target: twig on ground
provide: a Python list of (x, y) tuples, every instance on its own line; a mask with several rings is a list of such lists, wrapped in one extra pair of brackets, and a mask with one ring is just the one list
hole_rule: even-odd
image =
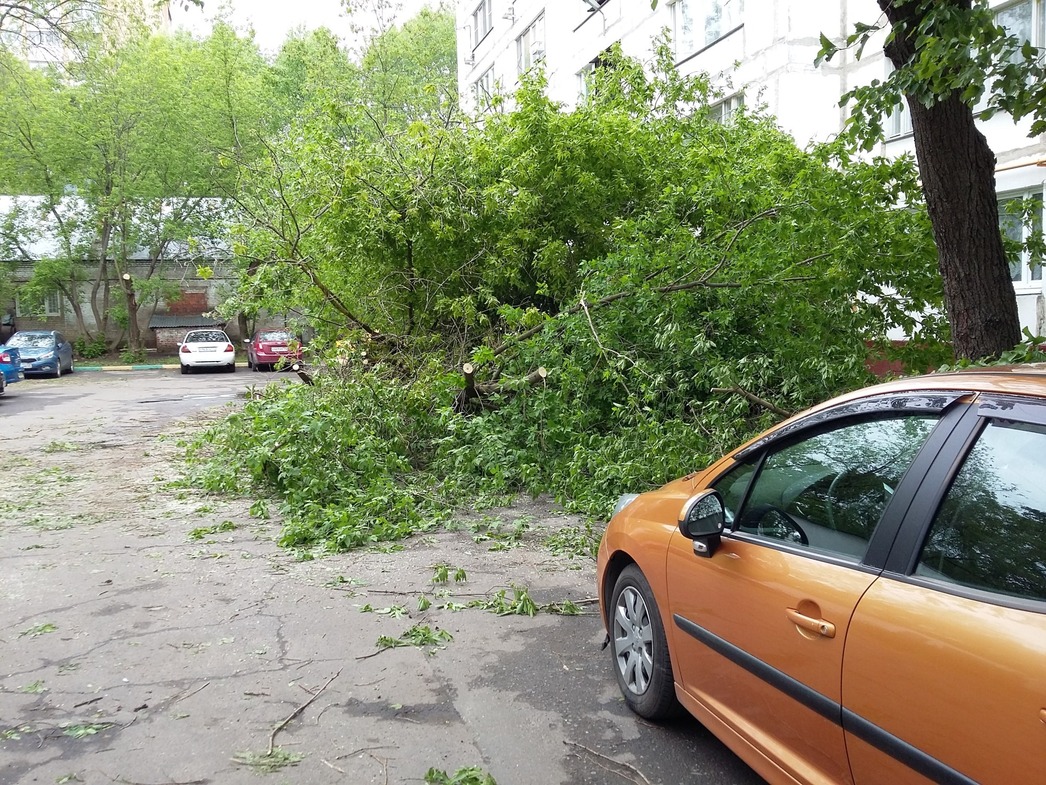
[(340, 674), (341, 670), (336, 673), (305, 702), (296, 709), (281, 722), (274, 727), (270, 735), (268, 751), (267, 754), (272, 757), (274, 751), (276, 735), (281, 731), (296, 717), (317, 699), (323, 692)]
[[(622, 776), (637, 784), (641, 781), (647, 785), (652, 785), (649, 779), (644, 776), (640, 771), (630, 764), (611, 758), (581, 744), (564, 739), (564, 744), (580, 749), (597, 759), (595, 763), (605, 770)], [(634, 773), (639, 779), (635, 779), (600, 763), (599, 759), (606, 761)]]

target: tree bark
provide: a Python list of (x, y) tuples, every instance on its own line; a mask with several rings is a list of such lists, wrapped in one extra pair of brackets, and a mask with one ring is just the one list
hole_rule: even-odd
[[(944, 97), (929, 108), (909, 98), (917, 159), (928, 212), (938, 250), (938, 262), (956, 358), (976, 359), (996, 357), (1022, 340), (1016, 298), (1000, 231), (994, 173), (996, 160), (983, 135), (976, 127), (972, 108), (963, 102), (957, 92)], [(925, 14), (925, 3), (913, 2), (898, 4), (892, 0), (878, 0), (880, 7), (895, 30), (900, 22), (908, 32), (896, 35), (886, 47), (885, 53), (898, 69), (910, 61), (915, 52), (915, 30)], [(970, 0), (951, 0), (950, 4), (960, 8), (970, 8)]]

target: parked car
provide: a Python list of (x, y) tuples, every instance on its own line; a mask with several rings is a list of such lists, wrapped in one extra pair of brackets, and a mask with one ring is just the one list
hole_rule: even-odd
[(8, 385), (22, 380), (23, 374), (21, 367), (19, 349), (0, 344), (0, 395), (4, 394)]
[(247, 342), (247, 363), (249, 368), (259, 371), (266, 367), (272, 370), (283, 360), (286, 367), (295, 362), (300, 362), (302, 358), (302, 346), (300, 340), (291, 332), (285, 329), (278, 328), (258, 329)]
[(178, 345), (181, 373), (186, 374), (196, 368), (220, 368), (228, 372), (235, 372), (235, 347), (224, 330), (211, 329), (190, 330)]
[(27, 376), (34, 375), (48, 375), (58, 378), (64, 373), (72, 373), (74, 369), (73, 346), (60, 332), (51, 330), (20, 330), (10, 337), (6, 346), (19, 349), (22, 372)]
[(616, 678), (627, 705), (644, 718), (662, 718), (682, 705), (771, 783), (1043, 783), (1046, 714), (1046, 365), (908, 378), (848, 394), (787, 420), (706, 468), (650, 492), (622, 497), (600, 544), (597, 566), (598, 591)]

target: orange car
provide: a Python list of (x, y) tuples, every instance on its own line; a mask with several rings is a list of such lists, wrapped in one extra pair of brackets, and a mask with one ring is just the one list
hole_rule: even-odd
[(628, 705), (643, 718), (663, 718), (683, 706), (770, 783), (837, 783), (905, 785), (909, 783), (1046, 783), (1046, 365), (924, 376), (880, 385), (837, 398), (778, 425), (706, 469), (639, 496), (623, 496), (599, 546), (597, 587), (617, 680)]

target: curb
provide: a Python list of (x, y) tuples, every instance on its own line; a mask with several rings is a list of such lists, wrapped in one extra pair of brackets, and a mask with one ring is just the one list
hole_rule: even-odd
[[(155, 370), (169, 370), (176, 371), (180, 370), (178, 365), (162, 364), (138, 364), (134, 365), (118, 365), (96, 366), (75, 365), (75, 372), (124, 371)], [(236, 363), (236, 368), (247, 367), (240, 363)]]
[(74, 370), (78, 372), (115, 371), (150, 370), (160, 370), (169, 368), (177, 370), (178, 366), (155, 364), (143, 364), (141, 365), (121, 365), (91, 366), (77, 365)]

